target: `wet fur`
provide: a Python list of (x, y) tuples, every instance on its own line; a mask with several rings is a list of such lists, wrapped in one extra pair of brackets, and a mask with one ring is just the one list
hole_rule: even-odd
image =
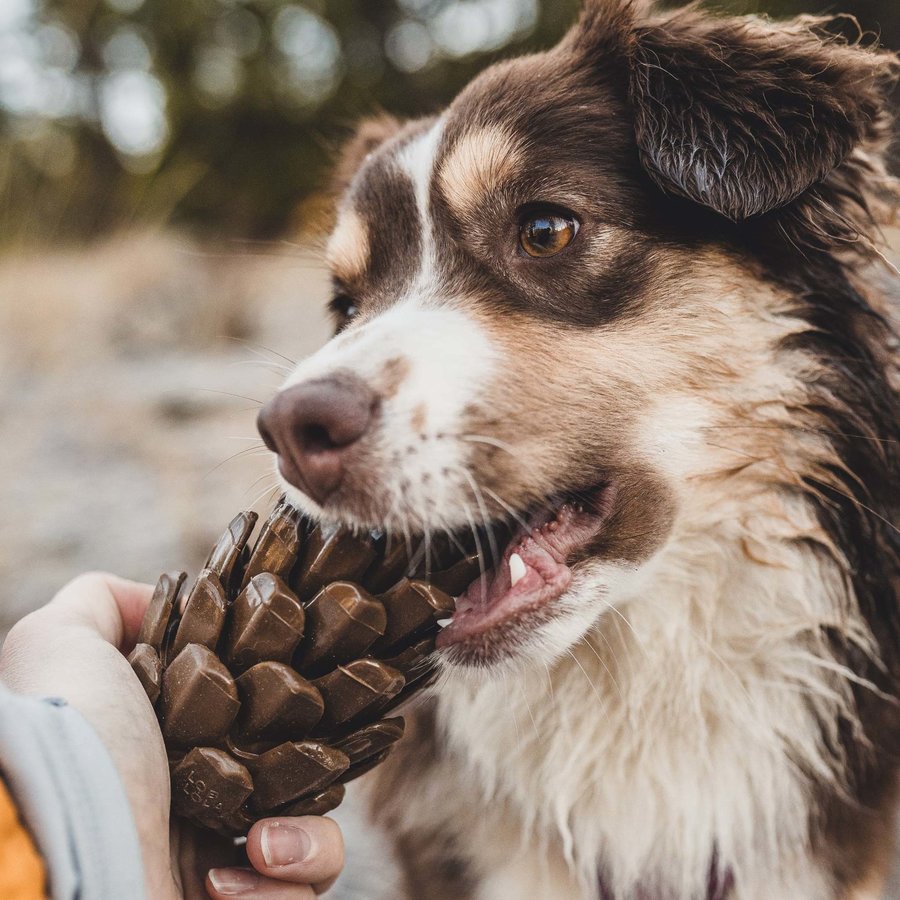
[[(477, 504), (458, 467), (521, 510), (553, 491), (614, 476), (619, 490), (615, 518), (576, 568), (573, 586), (544, 621), (511, 624), (486, 656), (473, 649), (468, 666), (449, 663), (396, 755), (367, 780), (379, 819), (394, 839), (411, 898), (785, 898), (875, 897), (890, 860), (900, 738), (900, 403), (897, 364), (897, 278), (881, 267), (876, 221), (894, 202), (881, 161), (889, 132), (884, 96), (897, 71), (897, 58), (829, 35), (820, 20), (718, 19), (692, 9), (662, 16), (634, 3), (594, 0), (565, 41), (550, 53), (494, 66), (473, 83), (442, 118), (404, 125), (386, 119), (364, 130), (340, 165), (341, 203), (332, 261), (340, 291), (363, 298), (361, 319), (293, 375), (296, 381), (340, 364), (366, 373), (386, 396), (405, 328), (411, 336), (402, 385), (395, 376), (380, 443), (360, 449), (358, 481), (350, 476), (328, 517), (419, 530), (458, 527), (460, 503)], [(581, 249), (534, 269), (499, 255), (512, 198), (545, 192), (590, 206)], [(434, 387), (467, 357), (457, 347), (471, 340), (471, 365), (438, 405)], [(460, 434), (492, 435), (496, 443), (462, 447)], [(387, 503), (368, 489), (373, 473), (382, 473)], [(388, 212), (399, 233), (378, 228)], [(505, 514), (488, 496), (489, 515)]]

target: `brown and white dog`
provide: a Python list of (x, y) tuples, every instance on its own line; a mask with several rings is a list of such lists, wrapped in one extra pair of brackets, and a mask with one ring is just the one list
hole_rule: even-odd
[[(900, 390), (895, 330), (898, 283), (879, 253), (876, 220), (891, 205), (882, 159), (890, 127), (885, 99), (898, 71), (897, 57), (832, 35), (824, 21), (717, 18), (693, 9), (661, 14), (630, 0), (589, 0), (579, 22), (554, 50), (489, 67), (438, 117), (403, 124), (385, 119), (364, 126), (339, 167), (341, 195), (327, 253), (335, 284), (336, 337), (296, 369), (260, 418), (291, 499), (316, 517), (418, 538), (473, 529), (488, 572), (463, 592), (439, 639), (441, 675), (394, 756), (365, 785), (403, 868), (403, 895), (420, 900), (571, 898), (857, 898), (878, 896), (890, 860), (900, 738)], [(487, 549), (501, 521), (514, 527), (505, 545)], [(372, 881), (360, 896), (380, 896)]]

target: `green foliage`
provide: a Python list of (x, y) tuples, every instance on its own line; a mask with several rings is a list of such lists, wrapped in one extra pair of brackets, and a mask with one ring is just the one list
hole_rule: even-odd
[[(406, 116), (427, 115), (448, 101), (472, 75), (496, 57), (552, 45), (576, 14), (578, 0), (165, 0), (4, 0), (0, 13), (0, 229), (5, 241), (44, 241), (89, 237), (116, 227), (138, 223), (176, 224), (218, 235), (266, 238), (303, 222), (299, 205), (322, 185), (334, 149), (357, 118), (384, 109)], [(864, 27), (880, 31), (886, 44), (900, 47), (900, 11), (895, 0), (847, 0), (838, 5), (858, 15)], [(737, 0), (716, 4), (739, 11), (765, 11), (780, 15), (813, 10), (809, 0)]]

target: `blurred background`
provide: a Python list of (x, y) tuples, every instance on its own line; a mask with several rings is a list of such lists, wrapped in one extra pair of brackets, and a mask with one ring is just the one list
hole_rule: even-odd
[[(317, 254), (329, 161), (357, 118), (384, 109), (407, 116), (431, 112), (449, 100), (475, 72), (501, 56), (549, 46), (576, 15), (575, 0), (0, 0), (0, 416), (4, 425), (0, 445), (0, 632), (81, 569), (101, 567), (150, 581), (164, 568), (198, 565), (215, 534), (241, 506), (267, 504), (273, 482), (269, 461), (255, 443), (255, 408), (273, 391), (291, 361), (315, 348), (328, 334), (322, 310), (328, 284)], [(779, 15), (840, 10), (853, 13), (888, 46), (900, 48), (899, 0), (734, 0), (719, 7)]]

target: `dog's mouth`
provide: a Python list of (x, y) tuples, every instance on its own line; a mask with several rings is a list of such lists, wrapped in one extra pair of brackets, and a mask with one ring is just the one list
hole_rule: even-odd
[(437, 648), (461, 647), (467, 643), (484, 641), (492, 631), (535, 615), (544, 616), (546, 609), (569, 589), (573, 578), (573, 568), (588, 547), (601, 533), (612, 512), (614, 493), (612, 485), (605, 483), (587, 491), (554, 498), (518, 521), (505, 545), (496, 547), (496, 559), (486, 560), (486, 548), (479, 554), (468, 557), (470, 562), (476, 562), (483, 572), (460, 592), (456, 592), (456, 608), (451, 618), (442, 622), (443, 627), (437, 638)]
[[(398, 540), (383, 528), (372, 529), (371, 536), (382, 543), (376, 592), (388, 590), (405, 578), (423, 579), (454, 599), (453, 615), (439, 621), (436, 649), (444, 651), (446, 661), (469, 665), (488, 664), (527, 642), (530, 632), (565, 613), (565, 606), (555, 603), (571, 588), (579, 564), (603, 551), (603, 537), (616, 506), (617, 489), (614, 481), (605, 481), (587, 489), (558, 494), (519, 513), (506, 506), (508, 516), (481, 527), (425, 534), (421, 540)], [(331, 523), (339, 528), (340, 519)]]

